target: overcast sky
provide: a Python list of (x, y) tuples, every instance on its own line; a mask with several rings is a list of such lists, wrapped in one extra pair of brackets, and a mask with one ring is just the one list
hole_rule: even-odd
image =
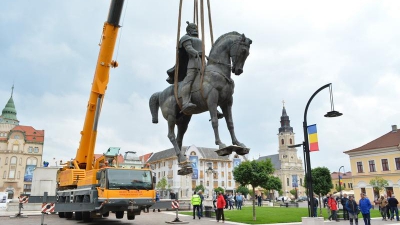
[[(333, 83), (334, 108), (344, 114), (338, 118), (326, 118), (322, 116), (330, 109), (329, 90), (325, 89), (314, 98), (308, 111), (308, 124), (317, 124), (320, 151), (311, 153), (311, 167), (327, 166), (332, 172), (344, 165), (346, 171), (350, 170), (349, 157), (342, 152), (363, 145), (389, 132), (392, 124), (399, 124), (400, 68), (400, 1), (299, 1), (211, 0), (212, 19), (215, 39), (221, 35), (233, 31), (243, 33), (254, 41), (242, 75), (233, 77), (236, 85), (233, 108), (233, 118), (238, 139), (250, 148), (250, 159), (278, 153), (278, 134), (283, 99), (296, 136), (296, 144), (303, 141), (302, 122), (306, 103), (316, 90), (327, 83)], [(50, 161), (54, 158), (64, 161), (75, 157), (79, 142), (99, 49), (98, 45), (109, 6), (109, 0), (61, 1), (45, 0), (32, 2), (17, 0), (3, 2), (0, 12), (0, 75), (0, 108), (4, 108), (10, 96), (11, 88), (14, 83), (14, 100), (21, 125), (26, 125), (45, 130), (45, 139), (43, 160)], [(123, 13), (120, 34), (114, 56), (120, 66), (110, 71), (110, 79), (100, 119), (95, 153), (103, 153), (110, 147), (121, 147), (121, 153), (128, 151), (137, 151), (140, 155), (173, 147), (167, 137), (167, 122), (159, 115), (159, 124), (152, 124), (148, 101), (152, 94), (167, 87), (165, 71), (174, 65), (178, 18), (179, 0), (159, 0), (131, 1), (127, 0)], [(208, 112), (192, 118), (183, 144), (204, 147), (216, 147)], [(193, 0), (184, 0), (183, 8), (181, 34), (185, 33), (185, 20), (193, 20)], [(220, 138), (229, 145), (231, 140), (224, 120), (220, 120)], [(210, 49), (210, 38), (206, 35), (206, 54)], [(298, 156), (302, 157), (302, 150), (298, 147)]]

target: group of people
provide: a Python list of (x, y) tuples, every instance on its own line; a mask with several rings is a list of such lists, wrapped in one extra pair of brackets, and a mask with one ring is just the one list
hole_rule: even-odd
[[(372, 206), (371, 202), (367, 197), (365, 193), (361, 193), (358, 203), (354, 200), (354, 196), (350, 195), (347, 199), (346, 193), (342, 199), (336, 199), (332, 194), (328, 195), (324, 201), (329, 216), (328, 218), (329, 220), (333, 219), (339, 221), (337, 216), (338, 206), (338, 201), (340, 200), (343, 207), (343, 219), (349, 219), (351, 225), (353, 225), (353, 221), (357, 225), (358, 225), (358, 214), (362, 214), (365, 225), (371, 225), (371, 220), (370, 211), (373, 206)], [(375, 204), (379, 205), (379, 208), (382, 216), (382, 220), (387, 220), (386, 218), (393, 220), (396, 214), (396, 220), (399, 221), (398, 210), (398, 201), (393, 194), (391, 197), (387, 199), (383, 196), (376, 200)], [(390, 213), (388, 212), (390, 208)]]
[[(241, 210), (243, 205), (244, 197), (241, 193), (236, 193), (235, 195), (227, 194), (228, 193), (223, 194), (221, 193), (226, 203), (224, 209), (230, 209), (228, 210), (235, 209)], [(218, 196), (216, 192), (213, 197), (213, 204), (214, 208), (218, 208), (216, 206)]]
[(380, 198), (375, 201), (375, 204), (379, 206), (379, 208), (382, 218), (382, 220), (387, 221), (387, 219), (394, 220), (396, 215), (396, 220), (399, 221), (399, 217), (398, 208), (397, 206), (399, 203), (395, 196), (393, 195), (390, 197), (386, 198), (385, 196), (381, 196)]

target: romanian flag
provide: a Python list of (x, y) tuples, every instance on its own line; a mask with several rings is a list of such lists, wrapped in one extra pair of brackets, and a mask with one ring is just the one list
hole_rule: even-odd
[(308, 134), (309, 138), (309, 150), (310, 152), (315, 151), (319, 151), (318, 143), (318, 139), (317, 132), (316, 124), (315, 124), (307, 127)]

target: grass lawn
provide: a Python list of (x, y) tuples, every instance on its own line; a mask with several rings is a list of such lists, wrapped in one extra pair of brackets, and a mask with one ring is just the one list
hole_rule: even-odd
[[(282, 223), (301, 222), (301, 218), (308, 216), (308, 208), (296, 208), (274, 207), (256, 207), (256, 221), (253, 221), (253, 212), (251, 206), (247, 206), (242, 208), (242, 210), (224, 210), (225, 220), (230, 221), (243, 223), (250, 224), (261, 224)], [(380, 212), (376, 209), (377, 210), (371, 210), (371, 217), (380, 217)], [(323, 207), (322, 212), (324, 218), (327, 219), (327, 211)], [(192, 215), (192, 212), (179, 212), (182, 214), (188, 215)], [(360, 213), (359, 217), (362, 221), (362, 216)], [(318, 211), (319, 214), (319, 208)]]

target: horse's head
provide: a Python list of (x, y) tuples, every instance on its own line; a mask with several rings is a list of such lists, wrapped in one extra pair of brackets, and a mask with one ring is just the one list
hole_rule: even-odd
[(230, 49), (230, 54), (232, 61), (233, 65), (232, 66), (232, 71), (235, 75), (239, 75), (244, 72), (243, 71), (243, 67), (247, 58), (249, 54), (250, 44), (252, 44), (252, 40), (248, 38), (247, 39), (243, 33), (238, 39), (234, 41)]

